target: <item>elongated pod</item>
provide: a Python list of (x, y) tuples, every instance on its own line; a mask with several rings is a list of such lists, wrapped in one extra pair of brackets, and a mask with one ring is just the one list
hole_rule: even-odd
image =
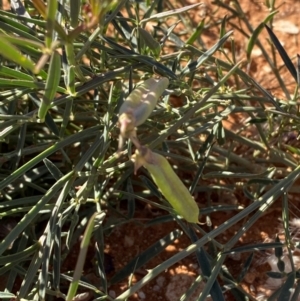
[(120, 108), (119, 113), (120, 136), (120, 141), (123, 141), (124, 138), (130, 138), (135, 137), (135, 128), (140, 125), (143, 124), (150, 115), (154, 109), (156, 105), (158, 100), (161, 96), (164, 91), (169, 85), (169, 81), (167, 77), (163, 77), (159, 79), (150, 78), (146, 80), (140, 85), (135, 88), (126, 99)]
[(179, 178), (170, 165), (167, 159), (161, 155), (153, 152), (147, 147), (142, 146), (136, 150), (135, 155), (133, 155), (133, 160), (135, 161), (135, 165), (136, 171), (140, 166), (144, 166), (147, 169), (155, 183), (158, 187), (164, 196), (172, 206), (175, 210), (175, 211), (189, 222), (194, 223), (198, 223), (199, 209), (197, 204), (186, 187), (183, 183)]
[(167, 77), (163, 77), (159, 79), (150, 78), (146, 80), (141, 84), (134, 89), (126, 99), (120, 108), (119, 113), (120, 118), (124, 114), (130, 113), (133, 115), (134, 121), (135, 126), (138, 126), (145, 122), (145, 121), (149, 116), (155, 107), (158, 100), (164, 91), (169, 85), (169, 81)]

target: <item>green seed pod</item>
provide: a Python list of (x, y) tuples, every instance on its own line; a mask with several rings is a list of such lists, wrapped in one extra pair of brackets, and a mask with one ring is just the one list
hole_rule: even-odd
[(136, 150), (135, 155), (133, 155), (133, 159), (135, 163), (135, 171), (141, 166), (143, 166), (147, 169), (155, 183), (158, 187), (164, 196), (172, 206), (175, 210), (175, 211), (189, 222), (194, 223), (198, 223), (199, 209), (197, 204), (186, 187), (174, 171), (166, 158), (158, 154), (153, 152), (147, 147), (142, 146)]
[(158, 100), (164, 91), (169, 85), (169, 80), (165, 77), (161, 77), (163, 78), (157, 79), (151, 78), (146, 80), (140, 85), (134, 89), (124, 102), (120, 108), (119, 113), (120, 118), (124, 113), (130, 113), (133, 115), (135, 126), (138, 126), (145, 122), (145, 121), (149, 116), (155, 107)]
[(135, 137), (135, 128), (140, 125), (143, 124), (150, 115), (155, 107), (159, 98), (160, 98), (162, 94), (169, 84), (168, 78), (164, 77), (158, 79), (151, 78), (146, 80), (140, 85), (135, 88), (126, 99), (120, 108), (119, 113), (120, 137), (120, 141), (126, 138), (130, 138)]

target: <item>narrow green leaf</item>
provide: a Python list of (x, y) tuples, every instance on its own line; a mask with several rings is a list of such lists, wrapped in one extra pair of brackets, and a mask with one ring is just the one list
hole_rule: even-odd
[(48, 111), (45, 117), (45, 123), (49, 129), (50, 129), (52, 133), (58, 137), (59, 135), (59, 131), (57, 125), (54, 120), (52, 116), (51, 116)]
[(257, 82), (256, 82), (254, 78), (249, 78), (249, 81), (269, 100), (275, 107), (278, 111), (282, 112), (283, 110), (280, 106), (276, 101), (274, 97), (263, 87)]
[(163, 198), (162, 197), (162, 196), (157, 187), (158, 186), (155, 186), (153, 182), (147, 177), (143, 176), (139, 176), (140, 179), (145, 183), (146, 187), (150, 190), (151, 194), (158, 198), (159, 199)]
[[(144, 15), (141, 19), (148, 18), (150, 17), (154, 10), (156, 6), (160, 6), (159, 4), (161, 3), (158, 3), (163, 1), (159, 0), (153, 0), (155, 1), (151, 1), (151, 5), (149, 0), (148, 2), (147, 0), (148, 3), (146, 4), (148, 8)], [(157, 7), (157, 11), (158, 9), (160, 7)]]
[(101, 289), (105, 292), (107, 292), (108, 286), (108, 278), (106, 272), (110, 273), (109, 272), (114, 269), (113, 264), (111, 261), (111, 258), (109, 254), (105, 254), (104, 251), (103, 247), (105, 243), (103, 232), (103, 227), (101, 226), (95, 232), (95, 236), (96, 244), (95, 242), (96, 256), (98, 263), (96, 268), (98, 272), (98, 273), (101, 280), (100, 285), (103, 289)]
[(258, 251), (263, 250), (268, 250), (273, 248), (282, 247), (284, 246), (284, 244), (280, 242), (273, 242), (269, 243), (262, 243), (246, 245), (234, 248), (229, 251), (225, 251), (222, 253), (227, 254), (234, 254), (241, 253)]
[(47, 13), (47, 9), (45, 3), (41, 0), (33, 0), (32, 2), (34, 6), (42, 16), (45, 20), (46, 19)]
[(129, 176), (126, 182), (126, 189), (127, 191), (130, 195), (126, 197), (127, 202), (128, 218), (131, 219), (134, 217), (135, 211), (135, 205), (134, 190), (132, 185), (132, 181), (130, 177)]
[[(201, 273), (206, 279), (210, 277), (212, 271), (212, 267), (211, 262), (209, 259), (208, 253), (206, 252), (204, 248), (198, 248), (200, 249), (195, 252), (196, 258), (197, 256), (198, 263), (201, 268), (202, 273)], [(213, 284), (210, 291), (210, 294), (213, 300), (224, 301), (225, 301), (220, 285), (216, 279)], [(189, 235), (192, 242), (193, 243), (195, 243), (198, 239), (198, 237), (195, 230), (191, 227), (189, 227)]]
[(68, 66), (67, 69), (66, 80), (66, 86), (69, 94), (73, 96), (76, 96), (75, 85), (75, 66)]
[[(282, 273), (280, 272), (267, 271), (266, 274), (270, 277), (276, 279), (282, 279), (286, 276)], [(280, 290), (282, 289), (280, 288), (279, 288)]]
[(15, 78), (21, 80), (33, 81), (33, 77), (28, 74), (22, 72), (18, 70), (13, 69), (9, 67), (3, 66), (1, 66), (0, 69), (0, 75), (4, 76), (2, 77)]
[(55, 230), (53, 246), (53, 285), (55, 290), (59, 291), (60, 280), (61, 268), (61, 251), (62, 253), (61, 246), (61, 233), (62, 223), (62, 219), (60, 218), (56, 226)]
[[(217, 113), (214, 118), (213, 118), (207, 122), (200, 126), (195, 130), (188, 133), (189, 134), (181, 137), (182, 138), (177, 139), (177, 141), (184, 140), (190, 137), (192, 137), (199, 134), (204, 132), (208, 130), (207, 129), (213, 128), (220, 123), (223, 119), (227, 118), (227, 116), (231, 114), (235, 107), (233, 106), (227, 106), (224, 110)], [(215, 136), (216, 137), (218, 133), (216, 131), (213, 132)], [(223, 134), (224, 136), (225, 134), (225, 130)]]
[(36, 243), (31, 246), (21, 251), (10, 255), (2, 256), (0, 258), (0, 265), (4, 265), (10, 262), (13, 262), (17, 260), (23, 261), (36, 251), (40, 247), (39, 243)]
[[(20, 0), (16, 1), (12, 1), (11, 3), (11, 7), (14, 12), (19, 16), (26, 17), (29, 19), (31, 19), (31, 17), (29, 13), (26, 10), (23, 4)], [(34, 26), (34, 24), (30, 22), (26, 22), (27, 25), (31, 28), (35, 27)]]
[(265, 27), (273, 43), (277, 49), (281, 57), (290, 73), (292, 75), (296, 82), (298, 82), (297, 73), (296, 69), (285, 50), (276, 36), (271, 29), (271, 28), (264, 24)]
[(209, 157), (210, 152), (212, 148), (214, 136), (214, 133), (211, 132), (211, 133), (207, 138), (204, 144), (203, 145), (203, 150), (206, 152), (203, 154), (203, 158), (202, 161), (199, 165), (196, 173), (189, 189), (190, 193), (193, 195), (201, 177), (207, 161)]
[(166, 29), (163, 27), (154, 26), (155, 29), (162, 31), (162, 32), (164, 35), (163, 39), (162, 39), (161, 43), (164, 44), (166, 40), (170, 40), (172, 42), (179, 48), (184, 48), (186, 45), (186, 43), (181, 40), (177, 35), (173, 33), (174, 30), (179, 23), (179, 21), (177, 22), (169, 27), (170, 28)]
[(72, 2), (70, 6), (70, 23), (73, 28), (74, 28), (78, 26), (79, 17), (81, 5), (81, 0), (72, 0)]
[(48, 1), (47, 2), (46, 21), (46, 29), (45, 44), (48, 49), (52, 48), (51, 47), (55, 25), (55, 19), (58, 5), (58, 1), (56, 0), (50, 0)]
[(203, 99), (186, 112), (184, 116), (178, 120), (175, 124), (169, 127), (165, 132), (161, 133), (159, 137), (155, 140), (150, 143), (150, 147), (154, 147), (159, 144), (163, 141), (172, 133), (176, 132), (184, 122), (188, 122), (189, 119), (193, 116), (195, 112), (203, 107), (211, 96), (215, 94), (222, 85), (226, 82), (229, 77), (237, 71), (240, 64), (240, 62), (239, 62), (233, 66), (223, 78), (219, 81), (217, 85), (212, 88), (204, 97)]
[(70, 69), (68, 71), (67, 76), (69, 76), (67, 80), (67, 84), (71, 87), (69, 88), (71, 93), (75, 93), (74, 90), (75, 89), (74, 85), (75, 85), (74, 79), (75, 73), (78, 78), (79, 78), (81, 82), (85, 82), (86, 80), (83, 74), (76, 61), (75, 57), (75, 53), (74, 46), (72, 42), (69, 42), (65, 43), (65, 51), (68, 63)]
[(0, 209), (7, 211), (9, 208), (14, 207), (18, 207), (25, 204), (30, 205), (32, 204), (33, 205), (39, 201), (42, 196), (43, 195), (38, 195), (36, 196), (26, 197), (18, 199), (14, 199), (9, 201), (4, 202), (0, 202)]
[(50, 219), (49, 219), (47, 227), (49, 228), (43, 247), (42, 252), (42, 265), (41, 270), (39, 276), (39, 284), (40, 282), (39, 291), (39, 297), (43, 300), (45, 300), (46, 292), (46, 288), (48, 281), (49, 266), (51, 257), (51, 252), (53, 248), (55, 234), (55, 230), (59, 213), (61, 213), (61, 209), (62, 205), (69, 193), (74, 181), (74, 177), (67, 180), (56, 201), (55, 206), (51, 213)]
[(297, 301), (299, 299), (300, 291), (300, 284), (299, 281), (296, 285), (293, 295), (290, 300), (291, 301)]
[(67, 174), (54, 184), (47, 192), (31, 210), (27, 213), (13, 230), (7, 235), (5, 240), (3, 240), (0, 244), (0, 255), (4, 253), (7, 248), (15, 239), (25, 229), (36, 216), (41, 209), (51, 200), (58, 191), (60, 189), (61, 189), (65, 182), (66, 181), (73, 175), (73, 171)]
[(213, 131), (215, 131), (215, 136), (219, 145), (224, 145), (226, 141), (225, 132), (222, 122), (221, 121), (217, 123), (214, 127)]
[(72, 117), (73, 113), (72, 114), (73, 103), (73, 99), (69, 99), (68, 103), (67, 101), (66, 103), (63, 118), (61, 125), (60, 131), (59, 133), (59, 137), (62, 138), (65, 136), (66, 132), (67, 125), (68, 125)]
[(297, 78), (297, 83), (299, 87), (300, 85), (300, 56), (298, 53), (297, 56), (297, 66), (296, 70)]
[(247, 173), (238, 173), (226, 171), (214, 172), (210, 172), (204, 175), (203, 176), (204, 179), (213, 178), (234, 178), (243, 179), (241, 178), (250, 179), (257, 179), (261, 177), (263, 177), (269, 174), (269, 172), (270, 172), (276, 168), (271, 168), (259, 174)]
[(66, 297), (66, 301), (72, 301), (77, 291), (78, 285), (80, 280), (84, 265), (89, 243), (91, 238), (94, 227), (95, 220), (96, 220), (101, 223), (105, 216), (105, 213), (100, 213), (96, 212), (98, 213), (94, 213), (90, 219), (83, 236), (80, 247), (80, 250), (73, 277), (72, 283), (70, 284), (67, 296)]
[(0, 81), (0, 87), (3, 89), (11, 88), (12, 87), (16, 87), (18, 88), (23, 87), (35, 89), (43, 89), (44, 85), (41, 83), (36, 82), (32, 81), (24, 80), (4, 79), (1, 78)]
[(156, 14), (153, 15), (148, 18), (146, 18), (140, 21), (140, 24), (147, 23), (150, 21), (163, 18), (169, 17), (175, 15), (180, 14), (198, 6), (203, 5), (202, 3), (196, 3), (198, 4), (194, 4), (180, 8), (171, 10), (164, 12)]
[(138, 27), (138, 32), (140, 40), (140, 42), (142, 42), (151, 50), (152, 50), (155, 56), (155, 57), (159, 57), (160, 52), (161, 50), (160, 43), (154, 39), (150, 33), (144, 29), (140, 27)]
[(226, 25), (227, 17), (226, 14), (222, 20), (220, 31), (220, 39), (225, 35), (226, 31)]
[(29, 40), (35, 41), (41, 44), (41, 40), (37, 37), (35, 35), (31, 28), (30, 28), (26, 25), (14, 19), (10, 16), (6, 16), (0, 15), (0, 27), (5, 34), (13, 34), (10, 36), (19, 36), (19, 38), (25, 38)]
[(243, 280), (245, 276), (248, 272), (251, 265), (254, 253), (251, 253), (248, 257), (244, 264), (243, 265), (242, 270), (238, 276), (238, 280), (237, 278), (238, 283), (239, 283)]
[[(85, 136), (86, 137), (90, 135), (90, 136), (94, 136), (99, 132), (99, 128), (97, 125), (96, 127), (92, 127), (75, 134), (64, 139), (49, 147), (45, 150), (29, 161), (13, 172), (8, 176), (1, 181), (0, 184), (0, 190), (4, 189), (4, 188), (15, 180), (20, 177), (26, 172), (36, 165), (45, 158), (49, 155), (59, 150), (67, 145), (80, 141), (81, 137)], [(1, 247), (1, 242), (0, 245)]]
[(7, 292), (0, 292), (0, 298), (4, 299), (8, 299), (13, 300), (17, 298), (14, 294)]
[(52, 54), (49, 67), (46, 84), (45, 88), (45, 92), (38, 112), (38, 117), (40, 118), (41, 122), (44, 122), (47, 112), (50, 107), (53, 100), (57, 92), (58, 87), (59, 85), (61, 73), (61, 58), (60, 54), (56, 51), (55, 50)]
[(246, 47), (247, 60), (250, 61), (252, 50), (255, 44), (258, 37), (258, 36), (264, 27), (265, 24), (263, 22), (259, 24), (252, 34), (248, 42), (247, 49)]
[[(45, 21), (39, 19), (35, 19), (30, 17), (25, 17), (25, 15), (18, 15), (9, 11), (7, 11), (1, 10), (0, 13), (1, 16), (7, 17), (10, 19), (21, 21), (22, 21), (26, 24), (26, 23), (28, 24), (27, 28), (28, 30), (28, 26), (31, 27), (31, 26), (29, 23), (37, 25), (44, 29), (45, 25)], [(24, 25), (22, 23), (22, 25), (26, 27), (26, 25)]]
[[(42, 250), (42, 256), (41, 254), (42, 259), (41, 268), (38, 279), (39, 283), (38, 293), (40, 300), (45, 300), (46, 294), (46, 288), (48, 281), (48, 274), (51, 251), (53, 243), (53, 236), (52, 229), (50, 229), (46, 235), (45, 241)], [(48, 221), (48, 227), (50, 223)]]
[[(276, 247), (274, 251), (274, 253), (277, 258), (281, 258), (283, 255), (283, 248), (281, 247)], [(280, 242), (280, 240), (277, 234), (275, 241), (275, 242), (279, 243), (277, 242)]]
[(9, 42), (3, 37), (0, 37), (0, 54), (7, 59), (14, 62), (20, 66), (31, 71), (31, 72), (35, 73), (35, 66), (33, 62), (25, 56), (20, 53), (18, 49)]
[[(52, 8), (48, 9), (47, 8), (45, 4), (42, 0), (32, 0), (32, 3), (45, 20), (47, 20), (47, 14), (48, 10), (52, 18), (54, 14), (54, 11), (55, 3), (51, 3), (51, 7)], [(68, 41), (68, 37), (67, 34), (62, 26), (55, 20), (54, 21), (54, 27), (57, 32), (62, 40), (64, 41)], [(48, 25), (52, 26), (52, 24), (50, 24)], [(54, 1), (56, 0), (52, 0), (50, 1)]]
[[(10, 292), (13, 291), (13, 288), (17, 280), (18, 275), (20, 275), (19, 271), (17, 269), (14, 269), (10, 270), (6, 285), (6, 290)], [(27, 232), (30, 232), (25, 230), (22, 234), (17, 247), (17, 252), (20, 252), (25, 250), (28, 245), (28, 243), (29, 237)], [(14, 243), (17, 244), (17, 242)]]
[[(219, 287), (217, 280), (217, 276), (218, 277), (221, 271), (221, 269), (224, 263), (226, 256), (218, 254), (215, 259), (215, 264), (207, 281), (200, 295), (198, 300), (201, 301), (207, 300), (207, 297), (213, 288), (216, 283)], [(215, 296), (219, 295), (220, 293), (220, 288), (218, 289), (219, 293), (217, 295), (217, 291), (214, 292), (216, 292)], [(225, 301), (224, 297), (222, 296), (223, 298), (219, 300)]]
[(253, 32), (248, 42), (247, 49), (246, 47), (247, 58), (248, 62), (250, 60), (251, 54), (254, 46), (256, 42), (258, 37), (265, 25), (267, 23), (272, 20), (274, 16), (279, 12), (277, 11), (273, 11), (267, 16), (263, 22), (259, 24)]
[(291, 293), (291, 289), (293, 288), (295, 281), (295, 273), (291, 272), (288, 276), (284, 284), (282, 285), (281, 290), (281, 291), (277, 300), (280, 301), (289, 301), (290, 299)]
[(15, 45), (26, 47), (30, 47), (36, 49), (34, 50), (39, 49), (40, 51), (41, 52), (44, 48), (44, 44), (33, 39), (23, 38), (24, 37), (11, 36), (0, 34), (0, 40), (2, 37), (6, 40), (12, 44)]
[(63, 176), (63, 174), (55, 164), (51, 162), (48, 158), (44, 158), (46, 159), (43, 159), (43, 161), (45, 165), (51, 174), (54, 178), (56, 180), (57, 180)]
[(250, 124), (252, 124), (265, 123), (269, 120), (266, 118), (254, 118), (250, 120), (249, 121)]
[(220, 48), (221, 48), (230, 35), (232, 35), (233, 31), (229, 31), (213, 46), (208, 50), (201, 56), (196, 61), (189, 64), (184, 68), (183, 69), (180, 74), (182, 76), (193, 72), (196, 70), (210, 57)]
[[(30, 289), (35, 284), (37, 279), (36, 276), (37, 272), (40, 267), (42, 259), (41, 256), (40, 250), (34, 254), (34, 255), (30, 263), (29, 267), (26, 267), (26, 276), (23, 280), (21, 284), (21, 286), (18, 293), (18, 297), (20, 300), (24, 298), (27, 296)], [(43, 237), (40, 237), (39, 244), (42, 245), (44, 240)]]
[(198, 25), (196, 28), (195, 32), (190, 36), (186, 43), (187, 44), (192, 45), (201, 34), (204, 29), (205, 23), (205, 19), (203, 19)]
[(278, 258), (277, 266), (278, 270), (282, 273), (284, 273), (285, 269), (285, 262), (283, 260), (279, 259)]

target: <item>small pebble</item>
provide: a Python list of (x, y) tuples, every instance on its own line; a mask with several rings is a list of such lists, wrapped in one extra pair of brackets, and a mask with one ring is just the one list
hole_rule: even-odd
[(125, 235), (124, 238), (124, 246), (126, 247), (130, 247), (134, 245), (134, 238), (133, 238), (129, 236)]
[(285, 33), (296, 35), (299, 33), (299, 28), (293, 23), (289, 21), (285, 20), (279, 20), (275, 22), (274, 23), (274, 29)]
[(116, 297), (116, 292), (113, 290), (109, 290), (109, 296), (115, 299)]
[(90, 297), (90, 293), (86, 292), (87, 293), (82, 293), (75, 296), (72, 300), (75, 301), (85, 301), (89, 299)]
[(160, 276), (156, 279), (156, 282), (159, 287), (163, 287), (166, 279), (164, 278), (166, 277)]
[(139, 290), (138, 295), (141, 299), (145, 299), (146, 297), (146, 296), (143, 291), (140, 291)]
[(189, 269), (190, 268), (194, 270), (197, 270), (198, 268), (198, 264), (192, 263), (190, 263), (189, 265)]

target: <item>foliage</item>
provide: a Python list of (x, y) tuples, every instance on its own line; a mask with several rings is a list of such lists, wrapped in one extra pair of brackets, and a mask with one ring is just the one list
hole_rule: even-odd
[[(240, 285), (251, 263), (251, 259), (247, 260), (236, 278), (229, 274), (224, 260), (235, 252), (253, 252), (260, 248), (280, 248), (284, 245), (280, 241), (269, 245), (260, 244), (234, 249), (235, 244), (278, 198), (282, 197), (282, 217), (286, 233), (286, 246), (293, 249), (288, 229), (289, 213), (288, 192), (299, 190), (298, 183), (291, 187), (300, 175), (298, 148), (290, 146), (283, 148), (284, 134), (298, 129), (298, 89), (291, 95), (280, 75), (279, 68), (260, 42), (259, 37), (266, 23), (271, 26), (275, 13), (275, 0), (270, 5), (270, 15), (254, 30), (236, 0), (232, 7), (219, 0), (214, 1), (214, 7), (228, 9), (228, 16), (216, 23), (207, 16), (197, 26), (193, 26), (188, 13), (203, 3), (175, 8), (170, 0), (138, 1), (93, 1), (85, 5), (79, 0), (69, 2), (49, 0), (47, 6), (41, 0), (25, 1), (25, 6), (14, 12), (0, 10), (0, 83), (1, 193), (0, 212), (3, 224), (13, 226), (0, 243), (0, 275), (6, 275), (1, 299), (53, 300), (57, 297), (73, 301), (77, 291), (91, 292), (95, 300), (113, 300), (108, 294), (109, 285), (124, 280), (184, 233), (190, 238), (191, 245), (160, 264), (114, 300), (125, 300), (167, 269), (191, 254), (195, 254), (202, 273), (181, 300), (185, 300), (196, 289), (200, 279), (207, 282), (198, 300), (203, 301), (210, 294), (213, 300), (224, 300), (224, 293), (230, 290), (237, 300), (255, 300)], [(138, 129), (140, 142), (168, 159), (191, 193), (205, 195), (207, 200), (211, 194), (243, 192), (248, 206), (201, 203), (201, 219), (209, 222), (212, 212), (233, 212), (232, 217), (215, 229), (187, 223), (179, 217), (163, 198), (145, 170), (145, 176), (135, 177), (131, 157), (135, 148), (129, 141), (121, 156), (117, 156), (119, 134), (118, 113), (123, 101), (140, 81), (160, 75), (169, 79), (169, 85), (150, 117)], [(111, 279), (107, 278), (104, 266), (104, 250), (106, 234), (125, 223), (140, 222), (136, 215), (138, 203), (148, 204), (167, 213), (156, 222), (176, 221), (177, 225), (173, 231), (140, 254), (138, 264), (135, 258), (122, 269), (116, 271)], [(254, 44), (258, 46), (269, 63), (285, 95), (285, 99), (276, 99), (245, 71), (245, 63), (236, 61), (235, 42), (229, 29), (239, 30), (249, 39), (247, 57), (251, 57)], [(88, 247), (94, 248), (97, 260), (96, 268), (101, 284), (100, 289), (81, 277)], [(299, 273), (294, 269), (287, 276), (277, 300), (286, 300), (292, 286), (297, 285), (295, 295), (299, 290)], [(220, 36), (209, 49), (205, 48), (201, 36), (204, 30), (219, 25)], [(237, 113), (247, 116), (240, 131), (224, 128), (222, 121)], [(62, 271), (64, 262), (81, 238), (81, 245), (74, 271)], [(224, 244), (219, 243), (216, 237), (243, 220), (243, 226)], [(299, 73), (281, 47), (280, 53), (296, 81)], [(250, 33), (237, 28), (232, 19), (237, 17)], [(187, 30), (181, 34), (176, 29), (180, 20)], [(127, 199), (126, 213), (120, 209), (119, 202)], [(179, 98), (184, 101), (177, 107), (172, 102), (172, 98)], [(255, 133), (250, 139), (244, 135), (248, 130)], [(236, 148), (248, 150), (245, 154), (237, 153)], [(226, 47), (231, 49), (232, 57), (227, 54)], [(148, 29), (153, 23), (153, 33)]]

